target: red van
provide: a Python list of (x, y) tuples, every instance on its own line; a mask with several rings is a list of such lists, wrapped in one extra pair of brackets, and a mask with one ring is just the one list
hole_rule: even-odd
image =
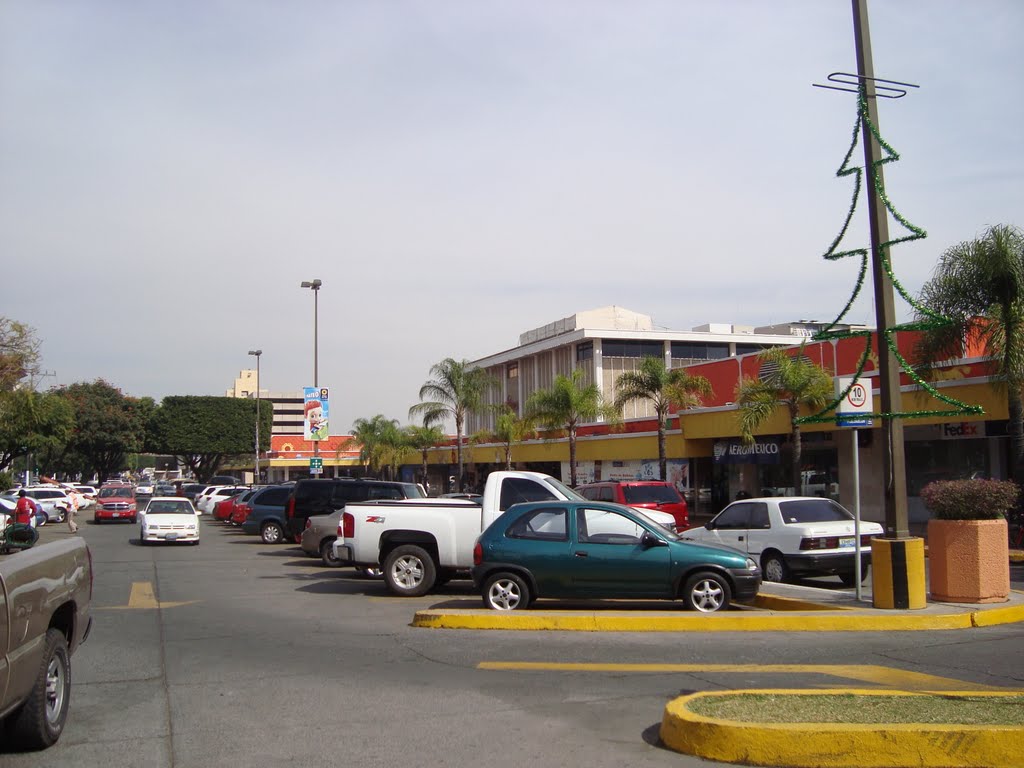
[(650, 481), (630, 480), (596, 482), (579, 486), (575, 490), (589, 500), (614, 502), (639, 509), (656, 509), (670, 514), (676, 519), (676, 531), (682, 531), (689, 527), (688, 507), (686, 502), (673, 484), (661, 481)]

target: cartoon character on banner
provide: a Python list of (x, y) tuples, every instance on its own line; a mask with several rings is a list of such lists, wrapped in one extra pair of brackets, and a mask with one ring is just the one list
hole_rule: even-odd
[(305, 417), (309, 425), (310, 440), (326, 440), (328, 437), (328, 421), (325, 416), (322, 403), (318, 400), (310, 400), (305, 403)]

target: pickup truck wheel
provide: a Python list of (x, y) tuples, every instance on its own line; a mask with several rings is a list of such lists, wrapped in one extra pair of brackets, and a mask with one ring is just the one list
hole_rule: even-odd
[(11, 718), (11, 734), (17, 743), (27, 748), (40, 749), (48, 747), (55, 743), (62, 733), (69, 709), (71, 676), (69, 652), (64, 635), (58, 630), (52, 628), (47, 631), (44, 642), (43, 660), (30, 695), (19, 711)]
[(781, 583), (786, 581), (789, 577), (789, 569), (782, 555), (777, 552), (769, 552), (762, 555), (762, 566), (763, 578), (765, 581)]
[(343, 561), (339, 558), (335, 557), (333, 547), (334, 540), (332, 539), (321, 543), (320, 548), (320, 555), (324, 565), (328, 567), (340, 567)]
[(395, 548), (387, 557), (384, 564), (384, 576), (389, 589), (398, 596), (415, 597), (424, 595), (433, 587), (436, 577), (436, 569), (433, 559), (423, 548), (413, 545), (404, 545)]
[(485, 607), (495, 610), (505, 611), (526, 608), (531, 601), (529, 588), (521, 577), (512, 573), (498, 573), (488, 578), (484, 585), (483, 600)]
[(714, 612), (728, 608), (731, 600), (731, 590), (724, 578), (714, 573), (706, 572), (695, 574), (688, 579), (685, 585), (683, 597), (687, 608), (700, 612)]
[(263, 542), (267, 544), (277, 544), (282, 542), (284, 537), (283, 529), (277, 523), (271, 522), (264, 525), (261, 529), (261, 537)]

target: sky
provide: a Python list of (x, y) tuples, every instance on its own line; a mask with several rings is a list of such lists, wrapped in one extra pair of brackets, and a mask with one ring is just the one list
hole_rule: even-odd
[[(314, 296), (300, 282), (322, 279), (317, 308), (319, 385), (330, 387), (332, 432), (347, 432), (354, 420), (381, 414), (404, 424), (432, 365), (445, 358), (476, 359), (517, 346), (520, 333), (581, 311), (615, 304), (653, 317), (656, 327), (680, 331), (711, 322), (760, 326), (800, 319), (832, 320), (851, 293), (858, 265), (821, 259), (847, 215), (853, 186), (835, 175), (849, 146), (856, 115), (855, 95), (812, 87), (833, 72), (857, 72), (850, 0), (514, 0), (0, 0), (0, 261), (5, 289), (0, 315), (29, 324), (42, 342), (43, 388), (102, 378), (132, 396), (223, 394), (261, 348), (261, 389), (289, 393), (313, 384)], [(879, 102), (879, 129), (902, 158), (885, 169), (886, 192), (899, 213), (928, 232), (927, 239), (893, 249), (896, 278), (916, 295), (946, 249), (1000, 223), (1024, 227), (1024, 4), (1016, 0), (868, 0), (875, 76), (921, 85), (904, 98)], [(847, 242), (867, 246), (866, 207), (861, 203)], [(874, 324), (869, 289), (846, 320)]]

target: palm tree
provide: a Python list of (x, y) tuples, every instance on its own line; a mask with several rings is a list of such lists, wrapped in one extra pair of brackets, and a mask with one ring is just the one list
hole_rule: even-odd
[(481, 407), (487, 390), (492, 386), (492, 379), (483, 368), (470, 368), (467, 360), (457, 361), (451, 358), (446, 358), (430, 368), (431, 379), (420, 388), (419, 395), (421, 402), (411, 407), (409, 411), (410, 418), (422, 417), (423, 425), (429, 426), (441, 423), (450, 418), (454, 419), (456, 431), (458, 472), (457, 490), (461, 492), (463, 488), (463, 431), (467, 415)]
[(512, 470), (511, 452), (513, 444), (521, 442), (527, 437), (535, 433), (535, 419), (528, 415), (520, 417), (515, 408), (508, 404), (503, 404), (495, 421), (494, 436), (498, 442), (502, 443), (504, 447), (505, 465), (506, 470)]
[(605, 402), (598, 386), (594, 383), (587, 384), (583, 369), (576, 368), (569, 377), (561, 374), (556, 377), (551, 388), (538, 390), (531, 395), (527, 403), (526, 414), (549, 428), (567, 430), (570, 456), (570, 485), (577, 485), (576, 437), (579, 424), (596, 421), (602, 417), (609, 421), (618, 420), (618, 408)]
[(762, 364), (759, 378), (741, 378), (737, 386), (736, 395), (741, 435), (746, 443), (754, 442), (753, 432), (774, 413), (780, 403), (787, 408), (791, 426), (793, 486), (795, 494), (802, 495), (801, 457), (802, 443), (798, 418), (802, 407), (820, 410), (833, 400), (833, 380), (830, 374), (804, 356), (802, 346), (794, 356), (781, 347), (765, 350), (757, 355)]
[(421, 480), (427, 488), (428, 468), (428, 453), (429, 449), (438, 445), (445, 439), (445, 434), (439, 427), (411, 425), (405, 428), (408, 443), (411, 448), (420, 452), (422, 460), (422, 467)]
[(388, 420), (384, 415), (379, 414), (368, 420), (360, 418), (355, 421), (353, 427), (353, 438), (360, 444), (360, 460), (368, 470), (370, 474), (378, 474), (382, 467), (390, 464), (396, 446), (400, 438), (398, 420)]
[(617, 394), (614, 402), (617, 410), (621, 410), (626, 404), (638, 400), (648, 400), (652, 402), (657, 420), (657, 441), (660, 477), (662, 481), (667, 480), (667, 466), (665, 429), (671, 406), (675, 404), (681, 408), (698, 407), (711, 392), (711, 385), (705, 377), (688, 375), (682, 368), (667, 369), (661, 359), (649, 355), (643, 358), (636, 370), (622, 373), (616, 381)]
[(965, 339), (980, 341), (995, 367), (996, 377), (1006, 389), (1012, 455), (1010, 471), (1015, 482), (1024, 482), (1024, 408), (1021, 403), (1024, 386), (1024, 232), (1007, 224), (990, 227), (979, 239), (959, 243), (943, 252), (931, 279), (923, 286), (919, 301), (929, 310), (949, 320), (947, 325), (926, 330), (917, 348), (918, 359), (926, 366), (963, 356)]

